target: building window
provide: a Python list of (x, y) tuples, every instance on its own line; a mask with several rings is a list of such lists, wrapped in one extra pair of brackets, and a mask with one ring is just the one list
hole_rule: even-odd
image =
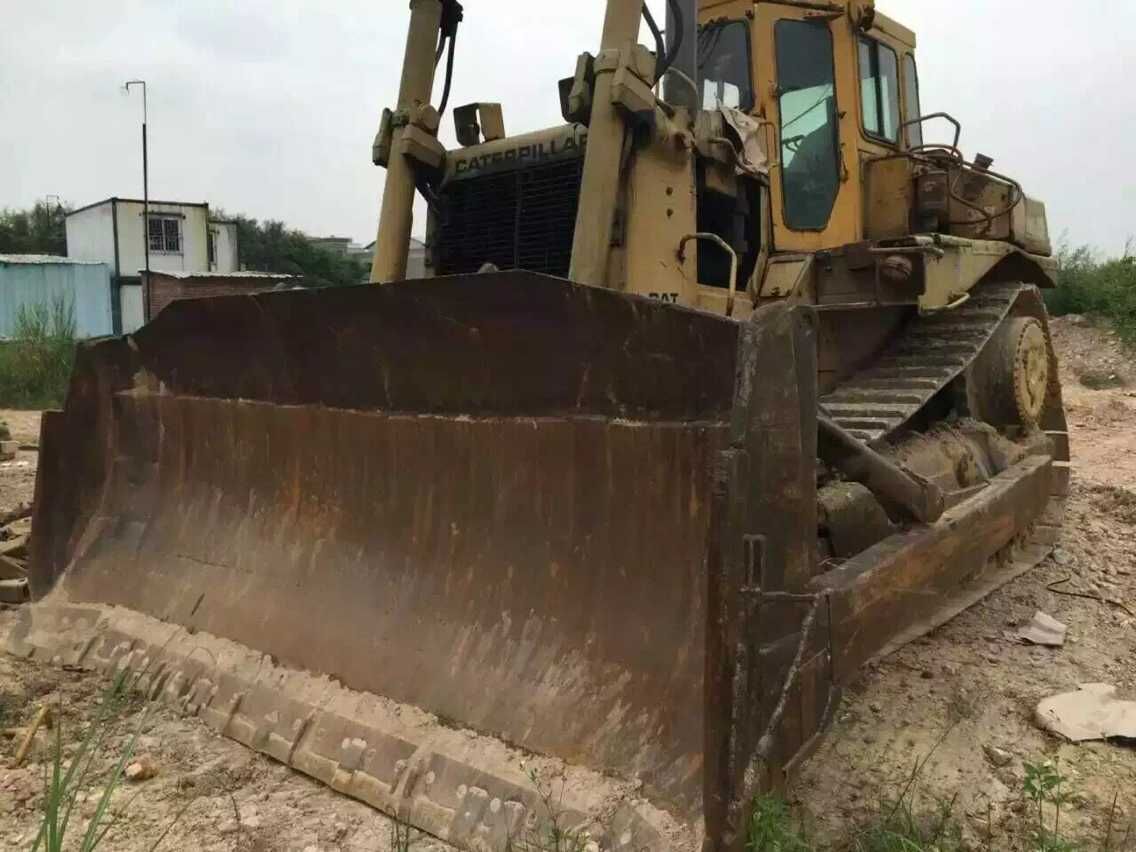
[(776, 54), (781, 132), (781, 152), (785, 223), (790, 228), (798, 230), (822, 230), (828, 222), (839, 190), (840, 170), (839, 120), (836, 104), (832, 35), (826, 22), (822, 21), (780, 20), (776, 26)]
[(181, 224), (180, 219), (172, 217), (149, 216), (149, 249), (153, 252), (173, 253), (178, 254), (182, 253), (181, 242)]
[(872, 39), (860, 38), (859, 53), (863, 121), (864, 131), (869, 135), (895, 144), (899, 137), (898, 129), (900, 121), (898, 66), (898, 59), (894, 50)]
[(210, 267), (213, 268), (216, 266), (216, 231), (213, 229), (208, 229), (207, 240), (208, 262)]

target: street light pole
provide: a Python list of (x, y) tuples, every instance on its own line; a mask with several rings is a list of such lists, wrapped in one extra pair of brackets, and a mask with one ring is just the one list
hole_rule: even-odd
[(148, 321), (150, 317), (150, 222), (148, 212), (148, 154), (147, 131), (147, 99), (146, 82), (142, 80), (131, 80), (124, 84), (125, 91), (129, 93), (131, 86), (141, 86), (143, 103), (142, 144), (144, 195), (144, 209), (143, 216), (144, 226), (145, 284), (143, 289), (144, 307), (144, 320)]

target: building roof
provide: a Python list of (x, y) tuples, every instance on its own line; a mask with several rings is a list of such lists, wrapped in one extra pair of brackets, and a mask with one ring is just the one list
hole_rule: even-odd
[[(255, 271), (213, 272), (202, 271), (196, 272), (151, 270), (151, 276), (161, 276), (180, 280), (195, 279), (289, 279), (300, 277), (290, 274)], [(143, 273), (144, 269), (138, 272)]]
[(30, 265), (105, 265), (100, 261), (93, 261), (81, 260), (63, 256), (36, 254), (0, 254), (0, 263)]
[[(119, 202), (141, 204), (147, 203), (144, 199), (119, 197), (110, 197), (69, 211), (66, 215), (68, 217), (111, 202)], [(189, 202), (149, 199), (148, 204), (155, 205), (208, 208), (208, 202)]]

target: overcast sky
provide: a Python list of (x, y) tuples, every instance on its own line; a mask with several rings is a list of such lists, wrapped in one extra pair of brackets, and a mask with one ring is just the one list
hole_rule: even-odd
[[(22, 207), (53, 194), (77, 206), (111, 196), (141, 196), (139, 143), (142, 98), (121, 94), (123, 80), (140, 77), (149, 83), (151, 197), (163, 200), (207, 201), (216, 208), (284, 221), (314, 235), (344, 235), (366, 243), (373, 239), (383, 173), (370, 164), (370, 147), (381, 109), (395, 101), (408, 12), (407, 0), (0, 0), (0, 207)], [(924, 112), (948, 110), (964, 122), (963, 149), (995, 156), (995, 169), (1017, 176), (1029, 193), (1047, 202), (1052, 234), (1119, 253), (1136, 227), (1136, 4), (1112, 0), (879, 0), (879, 9), (918, 31)], [(560, 123), (556, 80), (571, 73), (578, 52), (597, 49), (604, 0), (466, 0), (451, 104), (499, 99), (511, 134)], [(454, 140), (448, 119), (443, 141)], [(663, 0), (650, 0), (661, 17)]]

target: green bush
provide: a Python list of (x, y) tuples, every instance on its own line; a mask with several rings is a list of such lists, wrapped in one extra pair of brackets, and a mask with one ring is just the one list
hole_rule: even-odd
[(1088, 314), (1108, 319), (1127, 342), (1136, 344), (1136, 259), (1127, 248), (1122, 258), (1102, 259), (1089, 247), (1065, 248), (1059, 250), (1058, 258), (1060, 265), (1057, 288), (1046, 292), (1046, 301), (1051, 313), (1057, 316), (1068, 314)]
[(49, 302), (21, 306), (17, 313), (12, 340), (0, 343), (0, 407), (40, 409), (60, 406), (65, 396), (74, 362), (77, 334), (73, 303), (66, 299), (59, 298)]

